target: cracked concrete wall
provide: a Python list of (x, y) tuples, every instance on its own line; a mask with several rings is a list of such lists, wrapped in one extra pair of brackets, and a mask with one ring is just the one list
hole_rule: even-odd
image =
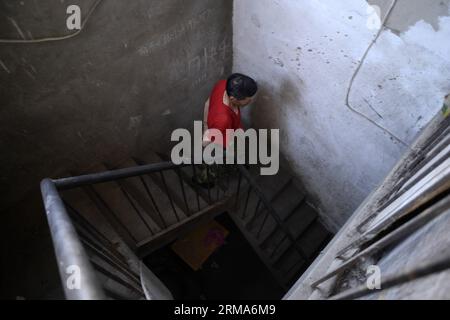
[[(45, 177), (57, 177), (64, 172), (91, 165), (96, 162), (118, 159), (153, 148), (158, 149), (164, 148), (172, 130), (181, 127), (191, 127), (193, 119), (201, 119), (203, 105), (215, 81), (231, 71), (232, 30), (231, 26), (232, 4), (227, 0), (211, 1), (203, 0), (190, 0), (126, 1), (103, 1), (92, 15), (85, 28), (77, 37), (57, 42), (32, 44), (0, 44), (0, 142), (2, 152), (0, 185), (3, 207), (20, 199), (29, 190), (37, 191), (39, 180)], [(19, 1), (1, 0), (0, 5), (0, 38), (27, 39), (69, 34), (66, 25), (66, 9), (69, 4), (77, 4), (81, 7), (83, 19), (95, 1), (91, 0), (45, 2), (30, 0)]]
[(449, 1), (422, 1), (397, 0), (384, 30), (361, 64), (363, 56), (378, 32), (380, 16), (383, 20), (393, 2), (386, 0), (371, 0), (370, 4), (379, 6), (380, 11), (373, 10), (366, 1), (300, 0), (235, 0), (233, 24), (234, 34), (234, 71), (246, 73), (255, 77), (262, 88), (255, 106), (245, 116), (256, 127), (281, 128), (281, 150), (309, 192), (324, 221), (331, 230), (337, 231), (369, 193), (378, 185), (421, 130), (442, 107), (443, 98), (450, 90), (450, 22)]

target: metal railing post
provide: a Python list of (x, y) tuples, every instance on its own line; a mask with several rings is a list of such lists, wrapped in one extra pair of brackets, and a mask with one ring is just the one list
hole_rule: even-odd
[(56, 187), (54, 182), (50, 179), (44, 179), (41, 183), (41, 190), (47, 218), (49, 225), (58, 267), (66, 298), (70, 300), (98, 300), (106, 298), (102, 289), (97, 280), (96, 275), (83, 246), (81, 243)]

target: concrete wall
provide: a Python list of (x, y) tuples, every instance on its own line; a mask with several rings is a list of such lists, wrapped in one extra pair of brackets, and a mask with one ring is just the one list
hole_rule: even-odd
[[(103, 1), (94, 13), (79, 37), (57, 42), (25, 45), (0, 44), (0, 141), (2, 152), (1, 162), (2, 172), (0, 180), (3, 205), (18, 199), (32, 186), (36, 187), (40, 179), (47, 176), (56, 176), (65, 170), (83, 167), (98, 161), (126, 156), (152, 147), (163, 148), (173, 128), (192, 126), (192, 120), (201, 118), (203, 105), (215, 81), (229, 71), (231, 66), (231, 1), (184, 0), (124, 1)], [(21, 38), (30, 39), (71, 33), (66, 29), (66, 9), (69, 4), (80, 4), (84, 17), (95, 1), (46, 1), (0, 1), (1, 38)]]
[[(173, 128), (192, 126), (193, 119), (201, 119), (204, 104), (215, 81), (231, 71), (232, 55), (232, 3), (228, 0), (154, 0), (102, 1), (80, 35), (72, 39), (49, 43), (18, 45), (0, 44), (0, 143), (2, 155), (0, 160), (1, 233), (2, 268), (1, 288), (14, 296), (39, 297), (45, 291), (48, 296), (53, 285), (59, 282), (44, 212), (39, 197), (39, 180), (45, 177), (57, 177), (70, 170), (79, 170), (100, 161), (115, 160), (152, 149), (165, 149)], [(29, 39), (68, 34), (66, 27), (66, 9), (69, 4), (80, 4), (84, 16), (95, 1), (90, 0), (57, 1), (1, 0), (0, 5), (0, 38)]]
[[(369, 193), (385, 176), (420, 131), (440, 109), (444, 95), (450, 91), (450, 32), (449, 1), (398, 0), (383, 32), (364, 60), (349, 92), (351, 80), (360, 65), (363, 56), (377, 32), (376, 23), (379, 15), (368, 10), (368, 2), (361, 0), (334, 1), (330, 0), (234, 0), (234, 70), (250, 74), (258, 80), (262, 89), (254, 108), (247, 114), (247, 118), (256, 127), (281, 128), (281, 149), (310, 193), (330, 229), (336, 231)], [(369, 1), (381, 7), (380, 16), (384, 19), (392, 2), (387, 0)], [(349, 107), (345, 99), (349, 93)]]

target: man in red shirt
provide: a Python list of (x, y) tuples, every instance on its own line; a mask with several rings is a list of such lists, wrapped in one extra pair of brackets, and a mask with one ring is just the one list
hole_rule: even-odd
[[(204, 147), (211, 143), (221, 144), (225, 150), (229, 145), (231, 139), (227, 135), (227, 130), (230, 129), (234, 130), (243, 129), (241, 118), (241, 108), (247, 106), (252, 103), (258, 89), (257, 83), (251, 78), (242, 74), (232, 74), (227, 80), (220, 80), (214, 87), (209, 98), (205, 104), (204, 113), (204, 134), (203, 145)], [(193, 177), (193, 181), (203, 187), (211, 188), (214, 184), (214, 181), (220, 173), (217, 167), (213, 167), (207, 168), (205, 167), (200, 169), (196, 177)], [(207, 131), (211, 129), (215, 129), (221, 132), (223, 139), (222, 141), (215, 141), (214, 137)]]
[(204, 144), (213, 142), (222, 144), (226, 148), (229, 142), (226, 133), (227, 129), (239, 130), (243, 128), (241, 121), (241, 108), (247, 106), (252, 103), (258, 89), (257, 83), (251, 78), (242, 74), (236, 73), (230, 76), (227, 80), (220, 80), (215, 86), (209, 98), (205, 104), (204, 115), (204, 121), (205, 133), (209, 129), (216, 129), (220, 131), (224, 137), (224, 141), (212, 141), (208, 135), (205, 135)]

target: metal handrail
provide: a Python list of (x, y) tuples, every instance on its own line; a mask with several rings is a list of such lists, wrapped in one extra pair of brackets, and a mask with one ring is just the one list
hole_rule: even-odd
[[(41, 190), (51, 234), (59, 271), (61, 279), (65, 285), (63, 286), (66, 298), (72, 300), (92, 300), (105, 299), (105, 295), (97, 280), (94, 270), (69, 216), (57, 189), (55, 182), (50, 179), (44, 179), (41, 183)], [(79, 269), (80, 282), (78, 287), (72, 287), (68, 285), (73, 275), (71, 274), (73, 266)]]
[(72, 189), (77, 187), (101, 183), (139, 176), (156, 172), (159, 172), (183, 167), (188, 165), (176, 165), (171, 162), (163, 162), (161, 163), (144, 165), (128, 168), (113, 170), (106, 171), (104, 172), (59, 179), (53, 181), (58, 189), (59, 190), (63, 190)]
[[(85, 175), (74, 177), (58, 179), (51, 179), (47, 178), (41, 181), (40, 187), (55, 253), (60, 276), (63, 283), (63, 287), (66, 298), (70, 300), (97, 300), (106, 298), (104, 291), (98, 281), (93, 267), (60, 195), (59, 191), (90, 185), (138, 176), (183, 167), (183, 165), (176, 165), (171, 162), (163, 162), (165, 163), (152, 164)], [(75, 278), (77, 270), (79, 270), (79, 283), (72, 286), (70, 282)]]
[[(95, 269), (76, 230), (75, 225), (68, 213), (66, 206), (60, 195), (60, 191), (68, 190), (80, 187), (86, 187), (97, 184), (135, 177), (172, 170), (176, 170), (180, 179), (179, 169), (188, 166), (187, 164), (177, 165), (171, 162), (164, 162), (156, 164), (142, 165), (129, 168), (113, 170), (97, 173), (59, 179), (44, 179), (41, 183), (41, 191), (49, 225), (60, 275), (64, 288), (66, 298), (72, 300), (90, 300), (105, 299), (106, 295), (96, 276)], [(285, 235), (284, 240), (289, 239), (295, 249), (303, 259), (306, 255), (276, 212), (270, 202), (244, 165), (238, 165), (239, 171), (239, 181), (236, 192), (236, 202), (239, 193), (242, 177), (246, 179), (258, 198), (260, 203), (266, 208), (268, 213), (275, 221)], [(76, 266), (80, 271), (81, 279), (79, 287), (73, 288), (67, 285), (73, 275), (70, 271), (70, 266)], [(208, 198), (212, 204), (211, 195), (208, 187)], [(183, 189), (183, 198), (185, 194)]]

